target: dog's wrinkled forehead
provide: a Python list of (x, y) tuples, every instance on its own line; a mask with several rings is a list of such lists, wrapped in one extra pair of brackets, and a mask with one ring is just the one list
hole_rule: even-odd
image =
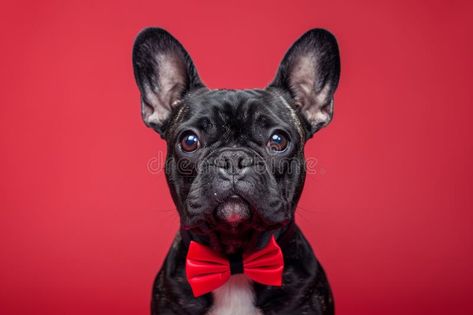
[(300, 120), (296, 112), (284, 97), (276, 92), (270, 92), (266, 90), (212, 90), (202, 89), (185, 96), (172, 118), (171, 126), (172, 134), (168, 135), (168, 140), (173, 139), (180, 131), (188, 129), (196, 129), (210, 133), (212, 128), (225, 132), (220, 137), (229, 140), (249, 140), (250, 135), (256, 136), (261, 130), (282, 129), (288, 132), (295, 138), (303, 142), (305, 138), (304, 131)]

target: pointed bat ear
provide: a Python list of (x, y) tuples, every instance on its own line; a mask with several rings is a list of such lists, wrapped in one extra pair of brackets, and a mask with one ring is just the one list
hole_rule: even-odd
[(141, 94), (141, 107), (142, 117), (146, 125), (154, 129), (163, 136), (168, 122), (173, 110), (187, 93), (198, 88), (204, 87), (199, 77), (191, 58), (183, 47), (173, 36), (163, 29), (157, 28), (147, 28), (139, 33), (135, 41), (133, 49), (133, 63), (135, 78)]
[(309, 129), (309, 137), (321, 128), (325, 126), (331, 121), (333, 113), (333, 96), (339, 82), (340, 70), (340, 60), (338, 46), (335, 37), (328, 31), (321, 29), (312, 29), (306, 33), (296, 41), (288, 51), (280, 64), (277, 74), (275, 78), (268, 88), (274, 88), (286, 91), (292, 98), (292, 105), (298, 110), (308, 123)]

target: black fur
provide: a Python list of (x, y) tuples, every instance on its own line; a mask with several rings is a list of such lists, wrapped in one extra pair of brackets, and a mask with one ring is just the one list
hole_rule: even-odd
[[(166, 177), (186, 235), (228, 256), (238, 250), (252, 251), (265, 245), (271, 234), (281, 237), (289, 225), (293, 226), (295, 209), (302, 191), (305, 177), (304, 144), (317, 130), (329, 123), (333, 112), (333, 95), (338, 83), (340, 68), (338, 49), (334, 36), (324, 30), (315, 29), (308, 32), (299, 39), (285, 56), (274, 81), (264, 90), (210, 90), (203, 85), (187, 52), (171, 35), (162, 29), (151, 28), (143, 31), (136, 40), (133, 53), (135, 76), (142, 95), (142, 114), (146, 124), (156, 130), (167, 142)], [(333, 300), (325, 274), (300, 230), (296, 227), (289, 241), (281, 243), (285, 264), (282, 288), (254, 284), (257, 306), (266, 314), (333, 314)], [(185, 276), (186, 241), (178, 234), (155, 281), (152, 302), (152, 314), (205, 314), (212, 305), (212, 294), (207, 294), (198, 298), (193, 297)], [(216, 209), (236, 195), (251, 211), (251, 217), (239, 225), (237, 229), (216, 217)], [(200, 146), (192, 153), (182, 149), (182, 137), (191, 132), (198, 137)], [(272, 151), (267, 140), (276, 133), (288, 139), (285, 151)]]

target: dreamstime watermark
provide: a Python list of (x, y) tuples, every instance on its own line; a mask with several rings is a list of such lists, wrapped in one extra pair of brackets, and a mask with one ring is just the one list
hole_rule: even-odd
[[(318, 159), (314, 157), (309, 157), (302, 161), (295, 159), (284, 158), (266, 162), (256, 160), (252, 165), (255, 172), (262, 174), (269, 171), (272, 172), (286, 173), (290, 174), (293, 172), (300, 172), (301, 168), (305, 170), (307, 175), (323, 174), (327, 173), (325, 169), (320, 167)], [(215, 160), (209, 159), (196, 166), (190, 158), (180, 158), (173, 167), (183, 175), (191, 176), (196, 173), (196, 167), (200, 172), (200, 173), (211, 170), (222, 162), (217, 157)], [(148, 159), (146, 166), (148, 172), (153, 175), (159, 174), (166, 169), (166, 163), (171, 163), (166, 158), (166, 154), (162, 151), (158, 151), (156, 155)]]

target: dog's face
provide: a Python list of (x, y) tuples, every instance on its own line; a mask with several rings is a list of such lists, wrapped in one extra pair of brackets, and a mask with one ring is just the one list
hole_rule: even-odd
[(338, 83), (340, 68), (338, 48), (334, 37), (326, 31), (318, 29), (307, 32), (289, 49), (281, 64), (275, 79), (266, 89), (244, 90), (210, 90), (203, 85), (189, 56), (180, 43), (163, 29), (149, 28), (141, 32), (136, 40), (133, 52), (133, 60), (136, 80), (142, 96), (142, 114), (145, 124), (159, 132), (168, 144), (166, 167), (166, 174), (172, 195), (180, 216), (182, 227), (193, 232), (193, 236), (207, 242), (217, 250), (228, 253), (257, 246), (265, 232), (280, 228), (292, 220), (303, 185), (305, 174), (303, 150), (304, 144), (316, 131), (330, 122), (333, 112), (333, 95)]

